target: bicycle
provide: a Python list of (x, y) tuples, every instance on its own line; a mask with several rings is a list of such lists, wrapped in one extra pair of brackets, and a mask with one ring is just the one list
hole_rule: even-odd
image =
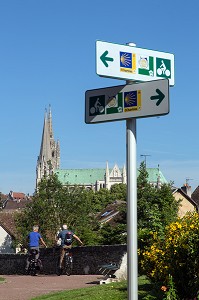
[(31, 275), (32, 276), (36, 276), (42, 268), (42, 265), (41, 260), (36, 258), (37, 253), (38, 255), (38, 250), (34, 249), (31, 249), (30, 252), (29, 262), (30, 261), (29, 267), (27, 273)]
[(65, 252), (63, 262), (62, 261), (63, 268), (60, 268), (60, 257), (58, 260), (56, 271), (56, 272), (58, 276), (63, 275), (65, 275), (70, 276), (72, 272), (73, 266), (73, 260), (72, 253), (70, 249), (66, 249)]

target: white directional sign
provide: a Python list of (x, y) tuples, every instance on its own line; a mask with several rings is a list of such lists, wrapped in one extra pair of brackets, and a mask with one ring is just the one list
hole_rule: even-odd
[(149, 81), (161, 79), (168, 79), (170, 87), (174, 85), (174, 55), (169, 53), (162, 52), (151, 50), (134, 47), (126, 45), (122, 45), (106, 42), (100, 41), (96, 41), (96, 73), (100, 76), (115, 78), (120, 79), (140, 81)]
[(155, 116), (160, 115), (164, 115), (169, 113), (169, 83), (168, 79), (159, 80), (141, 83), (135, 83), (131, 84), (105, 88), (90, 90), (86, 91), (85, 96), (85, 123), (94, 123), (112, 121), (131, 118), (137, 118)]

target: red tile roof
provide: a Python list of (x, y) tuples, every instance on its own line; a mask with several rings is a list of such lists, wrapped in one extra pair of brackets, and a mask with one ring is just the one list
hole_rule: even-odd
[(26, 195), (24, 193), (18, 192), (14, 192), (10, 193), (10, 196), (15, 199), (26, 199)]

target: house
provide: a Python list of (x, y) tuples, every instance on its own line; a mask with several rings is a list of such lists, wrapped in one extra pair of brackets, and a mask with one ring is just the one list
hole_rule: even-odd
[(126, 201), (117, 200), (112, 203), (107, 205), (107, 207), (97, 215), (97, 219), (101, 225), (108, 223), (112, 225), (113, 226), (122, 218), (122, 214), (121, 209), (127, 205)]
[(13, 242), (15, 241), (16, 235), (15, 225), (14, 221), (14, 217), (13, 213), (1, 211), (0, 214), (0, 253), (16, 253), (16, 249), (14, 246)]
[(4, 210), (19, 210), (25, 208), (26, 205), (31, 201), (31, 197), (25, 195), (24, 193), (20, 192), (16, 192), (10, 191), (9, 194), (4, 197), (1, 202), (2, 203), (1, 208)]
[(26, 200), (27, 198), (27, 197), (24, 193), (20, 192), (16, 192), (10, 191), (8, 195), (8, 198), (13, 201), (17, 201), (19, 202), (23, 200)]
[(199, 186), (198, 186), (191, 195), (191, 197), (198, 205), (199, 207)]
[(0, 212), (0, 253), (15, 253), (21, 250), (17, 248), (14, 244), (17, 235), (15, 223), (14, 219), (14, 215), (16, 211), (19, 211), (26, 207), (27, 204), (31, 201), (31, 197), (27, 196), (23, 193), (10, 191), (11, 192), (7, 195), (3, 195), (1, 198), (1, 202), (2, 204)]
[[(183, 217), (187, 212), (199, 211), (199, 204), (195, 201), (188, 195), (187, 194), (183, 188), (184, 187), (180, 188), (173, 187), (172, 190), (173, 197), (178, 201), (180, 200), (180, 205), (179, 209), (178, 214), (179, 217)], [(121, 213), (121, 207), (128, 204), (124, 201), (120, 201), (116, 200), (114, 203), (110, 204), (101, 212), (97, 215), (97, 218), (100, 224), (111, 223), (109, 224), (114, 225), (115, 221), (119, 221), (118, 220), (121, 216), (120, 211)]]
[[(179, 188), (173, 187), (173, 188), (172, 192), (174, 197), (177, 201), (181, 200), (179, 209), (178, 214), (179, 217), (182, 217), (188, 212), (198, 211), (199, 209), (199, 204), (191, 197), (189, 192), (190, 190), (191, 189), (187, 189), (185, 185), (183, 187)], [(187, 193), (188, 191), (188, 195)]]

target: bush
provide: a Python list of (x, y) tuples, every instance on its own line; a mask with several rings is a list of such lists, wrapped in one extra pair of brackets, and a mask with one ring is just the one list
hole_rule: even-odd
[(150, 248), (146, 251), (142, 252), (141, 266), (145, 273), (155, 282), (161, 282), (166, 285), (168, 285), (170, 275), (172, 276), (175, 286), (181, 299), (186, 298), (195, 298), (199, 289), (199, 214), (195, 212), (193, 213), (187, 213), (181, 220), (180, 218), (166, 227), (165, 238), (162, 240), (156, 238)]

